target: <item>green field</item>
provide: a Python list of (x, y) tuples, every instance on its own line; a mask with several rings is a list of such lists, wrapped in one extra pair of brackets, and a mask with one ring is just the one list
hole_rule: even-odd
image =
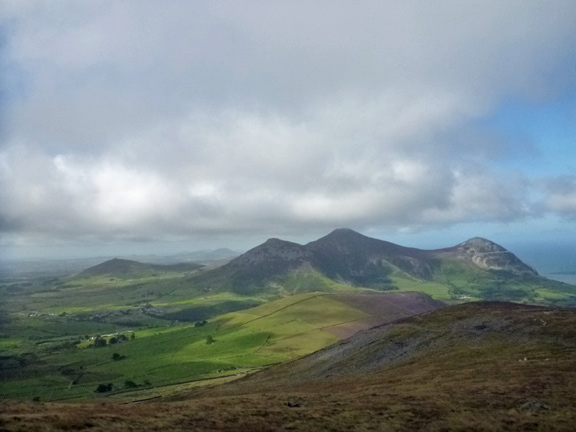
[[(62, 337), (43, 340), (35, 344), (33, 351), (26, 353), (31, 344), (14, 339), (4, 339), (1, 346), (13, 355), (4, 358), (4, 376), (0, 386), (2, 396), (13, 398), (49, 400), (102, 397), (107, 393), (94, 393), (99, 384), (113, 384), (116, 391), (127, 391), (244, 373), (310, 353), (337, 341), (339, 339), (324, 330), (335, 325), (368, 317), (364, 313), (344, 304), (324, 293), (308, 293), (288, 297), (240, 312), (225, 314), (201, 326), (189, 323), (135, 330), (135, 339), (96, 348), (93, 341), (83, 339), (77, 344), (69, 343), (73, 338)], [(75, 322), (59, 324), (62, 333), (78, 329)], [(99, 329), (105, 331), (115, 330), (103, 324)], [(101, 332), (108, 341), (115, 335)], [(215, 301), (229, 298), (221, 293)], [(36, 317), (27, 321), (41, 321), (44, 317)], [(27, 330), (31, 331), (32, 325), (28, 325)], [(120, 359), (114, 361), (113, 355)]]

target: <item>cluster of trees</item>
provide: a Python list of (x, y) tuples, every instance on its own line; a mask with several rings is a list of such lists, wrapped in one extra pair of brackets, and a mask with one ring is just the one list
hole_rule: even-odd
[(121, 334), (116, 337), (115, 335), (107, 340), (106, 338), (99, 336), (97, 336), (94, 340), (94, 347), (103, 347), (109, 344), (109, 345), (113, 345), (119, 343), (125, 342), (129, 340), (134, 340), (135, 338), (135, 334), (136, 333), (132, 332), (129, 338), (126, 334)]
[[(116, 389), (115, 385), (111, 383), (106, 383), (108, 384), (99, 384), (97, 387), (94, 392), (97, 393), (104, 393), (112, 391)], [(128, 389), (137, 388), (141, 386), (141, 385), (138, 384), (131, 380), (126, 380), (124, 383), (124, 387), (122, 388)], [(146, 380), (144, 380), (142, 386), (148, 386), (152, 386), (151, 385), (150, 381)]]

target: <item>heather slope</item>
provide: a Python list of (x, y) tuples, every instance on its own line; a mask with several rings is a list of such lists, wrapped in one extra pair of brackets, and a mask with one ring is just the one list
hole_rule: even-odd
[(493, 369), (500, 367), (506, 370), (516, 370), (519, 364), (525, 370), (538, 371), (553, 370), (557, 361), (571, 359), (576, 363), (576, 309), (559, 309), (499, 302), (476, 302), (453, 306), (372, 328), (301, 359), (264, 371), (234, 385), (243, 391), (253, 388), (261, 390), (278, 385), (295, 386), (317, 382), (321, 386), (326, 379), (343, 380), (363, 377), (392, 376), (397, 368), (414, 371), (424, 368), (437, 371), (428, 378), (438, 380), (439, 375), (451, 380), (448, 375), (470, 377), (483, 368)]

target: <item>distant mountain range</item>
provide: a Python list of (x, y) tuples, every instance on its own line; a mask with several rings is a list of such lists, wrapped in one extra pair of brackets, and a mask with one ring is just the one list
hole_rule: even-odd
[[(81, 258), (4, 260), (0, 260), (0, 277), (53, 276), (62, 276), (68, 274), (80, 272), (88, 268), (112, 259), (114, 256), (101, 256), (97, 257)], [(220, 265), (241, 254), (227, 248), (221, 248), (212, 250), (201, 250), (189, 252), (181, 252), (164, 256), (162, 255), (121, 255), (122, 259), (144, 263), (167, 265), (193, 262), (191, 263), (210, 265)]]
[(458, 288), (459, 281), (475, 282), (489, 280), (523, 281), (537, 285), (547, 280), (538, 275), (537, 271), (523, 262), (511, 252), (489, 240), (477, 237), (451, 247), (433, 250), (426, 250), (401, 246), (393, 243), (368, 237), (349, 229), (337, 229), (324, 237), (304, 245), (273, 238), (241, 255), (221, 267), (204, 272), (195, 279), (199, 283), (214, 289), (222, 287), (241, 293), (247, 293), (265, 290), (290, 278), (314, 275), (320, 287), (328, 281), (342, 284), (387, 290), (392, 289), (399, 278), (415, 282), (435, 282)]
[[(571, 305), (576, 295), (576, 287), (540, 276), (537, 271), (501, 246), (487, 239), (476, 237), (451, 247), (429, 250), (407, 247), (365, 236), (350, 229), (342, 228), (305, 245), (273, 238), (220, 266), (211, 265), (189, 275), (190, 288), (210, 292), (228, 291), (243, 295), (280, 295), (320, 291), (329, 292), (347, 287), (362, 287), (380, 291), (401, 290), (421, 291), (441, 300), (493, 300), (542, 302)], [(201, 269), (202, 265), (189, 262), (169, 265), (147, 264), (125, 259), (112, 259), (81, 272), (78, 277), (101, 275), (125, 278), (149, 277), (159, 272), (183, 272)]]

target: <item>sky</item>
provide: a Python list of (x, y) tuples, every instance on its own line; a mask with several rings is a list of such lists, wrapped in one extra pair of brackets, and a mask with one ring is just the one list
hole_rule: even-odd
[(493, 0), (263, 1), (36, 0), (3, 0), (0, 9), (0, 258), (96, 256), (135, 252), (164, 253), (220, 247), (247, 250), (272, 236), (305, 243), (344, 226), (374, 237), (422, 248), (451, 246), (477, 235), (507, 245), (539, 243), (576, 245), (576, 3), (572, 0)]

